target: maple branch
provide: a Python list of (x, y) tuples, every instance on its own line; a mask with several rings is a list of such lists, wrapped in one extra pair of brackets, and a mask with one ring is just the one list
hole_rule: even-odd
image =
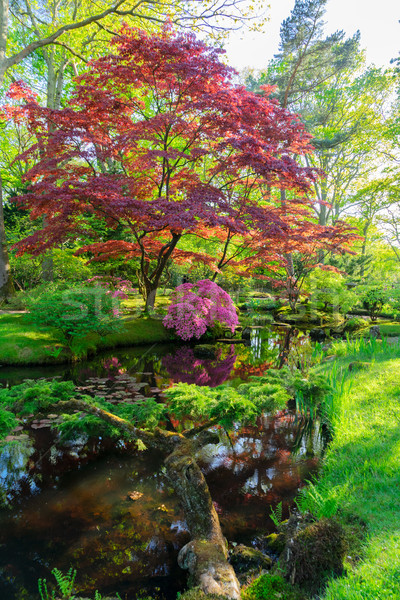
[[(219, 420), (218, 417), (213, 417), (215, 418), (210, 419), (205, 423), (199, 426), (191, 428), (192, 429), (186, 429), (182, 432), (182, 436), (183, 436), (189, 439), (192, 438), (213, 426), (217, 424)], [(218, 441), (220, 440), (215, 440)]]
[(153, 432), (148, 431), (137, 427), (125, 419), (121, 418), (114, 414), (93, 404), (77, 398), (74, 398), (67, 401), (58, 401), (57, 408), (66, 409), (79, 410), (96, 416), (111, 425), (128, 434), (133, 439), (141, 439), (147, 446), (172, 451), (180, 443), (185, 440), (184, 436), (177, 432), (170, 432), (156, 427)]

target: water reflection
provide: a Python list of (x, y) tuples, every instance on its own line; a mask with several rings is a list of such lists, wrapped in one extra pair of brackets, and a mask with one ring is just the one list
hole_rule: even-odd
[(221, 385), (229, 378), (237, 358), (234, 344), (229, 347), (219, 347), (216, 351), (215, 358), (197, 358), (192, 348), (187, 346), (180, 348), (174, 352), (163, 357), (162, 361), (162, 365), (171, 380), (175, 382), (181, 382), (203, 386), (215, 387)]
[(26, 435), (17, 442), (13, 441), (6, 442), (1, 446), (0, 457), (0, 499), (7, 505), (12, 499), (11, 493), (15, 490), (21, 491), (24, 481), (27, 481), (31, 492), (35, 492), (36, 486), (35, 481), (28, 481), (28, 468), (29, 459), (35, 451), (32, 440)]
[(288, 328), (252, 327), (251, 332), (250, 344), (216, 344), (214, 358), (200, 358), (193, 352), (193, 345), (156, 344), (131, 348), (120, 348), (97, 355), (94, 359), (72, 365), (63, 365), (19, 368), (15, 367), (0, 367), (0, 380), (3, 385), (15, 385), (28, 378), (37, 379), (43, 377), (47, 378), (57, 376), (83, 384), (89, 377), (100, 377), (111, 379), (119, 374), (128, 373), (135, 376), (139, 373), (144, 374), (143, 379), (156, 388), (161, 383), (171, 383), (181, 381), (203, 385), (215, 386), (235, 378), (245, 379), (250, 375), (261, 375), (267, 368), (280, 366), (291, 360), (295, 363), (300, 362), (294, 349), (300, 345), (300, 339), (308, 340), (308, 336), (299, 334), (298, 330)]
[(0, 564), (7, 565), (3, 570), (3, 584), (0, 577), (0, 597), (5, 600), (18, 600), (22, 597), (36, 597), (38, 577), (48, 577), (50, 569), (55, 565), (66, 572), (71, 564), (78, 567), (78, 586), (91, 596), (96, 588), (105, 593), (118, 591), (121, 595), (126, 593), (132, 598), (144, 587), (148, 593), (167, 580), (168, 592), (163, 597), (172, 599), (185, 583), (185, 574), (178, 569), (176, 559), (179, 549), (188, 539), (181, 512), (175, 497), (163, 474), (159, 456), (148, 455), (135, 457), (109, 456), (67, 474), (58, 482), (54, 475), (54, 485), (43, 490), (40, 495), (24, 499), (20, 497), (19, 508), (13, 513), (0, 513)]
[[(154, 453), (137, 453), (133, 446), (124, 443), (112, 448), (112, 442), (84, 436), (68, 444), (48, 427), (31, 431), (24, 445), (7, 444), (0, 455), (0, 487), (14, 505), (14, 510), (0, 513), (0, 598), (6, 600), (37, 598), (37, 578), (48, 577), (54, 565), (66, 572), (71, 564), (78, 569), (78, 583), (84, 593), (92, 596), (96, 588), (104, 595), (119, 592), (122, 597), (150, 596), (157, 598), (157, 588), (161, 588), (160, 597), (172, 600), (185, 584), (185, 573), (179, 570), (176, 561), (177, 553), (188, 538), (183, 516), (163, 470), (162, 458)], [(273, 417), (261, 417), (254, 427), (236, 427), (227, 439), (223, 433), (220, 445), (204, 447), (199, 457), (227, 538), (232, 541), (254, 543), (260, 533), (274, 528), (268, 517), (270, 507), (282, 501), (286, 512), (303, 481), (316, 472), (322, 445), (318, 424), (305, 421), (286, 409)], [(245, 380), (251, 375), (260, 375), (283, 360), (296, 367), (304, 354), (307, 343), (292, 331), (253, 328), (249, 345), (219, 344), (212, 358), (198, 358), (191, 346), (162, 345), (115, 350), (78, 365), (35, 370), (35, 377), (56, 375), (73, 380), (87, 393), (106, 396), (111, 402), (133, 402), (146, 396), (162, 397), (163, 389), (178, 381), (200, 385), (216, 386), (230, 380)], [(9, 370), (7, 382), (14, 385), (30, 375), (24, 370)], [(294, 340), (297, 354), (286, 351)]]
[[(56, 447), (53, 457), (45, 449), (49, 445), (52, 432), (48, 429), (35, 432), (34, 442), (36, 461), (31, 467), (30, 478), (36, 476), (41, 492), (32, 496), (24, 487), (17, 489), (15, 511), (0, 512), (0, 564), (5, 565), (0, 578), (0, 597), (9, 600), (34, 597), (38, 577), (48, 577), (50, 568), (56, 566), (66, 572), (71, 564), (78, 568), (78, 583), (84, 593), (92, 596), (96, 588), (104, 595), (116, 591), (130, 599), (142, 593), (157, 598), (155, 588), (159, 586), (162, 598), (172, 599), (185, 586), (185, 574), (178, 569), (176, 561), (178, 551), (188, 539), (183, 516), (170, 484), (165, 478), (161, 456), (156, 453), (135, 453), (132, 447), (103, 451), (103, 456), (95, 461), (87, 460), (98, 442), (88, 440), (81, 447), (72, 469), (71, 452), (77, 450), (76, 446), (59, 446), (59, 440), (52, 440)], [(273, 417), (261, 417), (253, 427), (236, 427), (228, 439), (223, 433), (219, 446), (207, 445), (199, 455), (199, 462), (206, 476), (225, 535), (230, 541), (254, 543), (261, 532), (272, 530), (273, 526), (268, 517), (270, 507), (282, 500), (286, 511), (303, 480), (316, 472), (322, 445), (316, 424), (312, 430), (286, 409)], [(293, 454), (298, 436), (301, 440), (301, 451)]]

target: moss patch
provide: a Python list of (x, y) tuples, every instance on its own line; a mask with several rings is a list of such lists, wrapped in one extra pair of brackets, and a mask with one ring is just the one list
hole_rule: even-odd
[(287, 578), (293, 584), (303, 585), (312, 590), (317, 591), (328, 576), (337, 575), (343, 573), (343, 561), (347, 547), (344, 530), (341, 524), (333, 519), (322, 519), (299, 530), (290, 541), (286, 553), (288, 558), (285, 564)]
[(265, 573), (256, 579), (246, 588), (242, 589), (242, 600), (306, 600), (306, 595), (297, 586), (293, 586), (286, 582), (282, 576), (278, 574)]

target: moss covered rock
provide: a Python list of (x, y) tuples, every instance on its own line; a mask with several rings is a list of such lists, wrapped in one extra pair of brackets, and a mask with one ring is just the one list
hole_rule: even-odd
[(285, 536), (281, 533), (272, 533), (266, 536), (265, 536), (263, 540), (268, 548), (276, 555), (280, 555), (283, 551), (285, 547)]
[(207, 594), (202, 591), (199, 587), (195, 587), (183, 593), (180, 597), (180, 600), (226, 600), (225, 596), (214, 594)]
[(237, 574), (242, 574), (247, 573), (250, 571), (257, 571), (271, 569), (273, 562), (270, 557), (259, 550), (240, 544), (233, 549), (230, 554), (230, 562)]
[(351, 373), (351, 371), (355, 371), (364, 370), (370, 368), (371, 364), (370, 362), (366, 362), (360, 361), (357, 360), (350, 363), (349, 364), (348, 369)]
[(286, 578), (293, 584), (303, 585), (312, 590), (318, 590), (328, 576), (337, 575), (343, 573), (343, 561), (347, 547), (344, 530), (341, 524), (334, 519), (328, 519), (324, 518), (299, 529), (293, 536), (288, 539), (286, 548), (283, 555)]

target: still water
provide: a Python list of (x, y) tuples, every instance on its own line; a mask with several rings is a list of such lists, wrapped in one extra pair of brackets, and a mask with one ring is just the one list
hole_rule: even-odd
[[(66, 572), (70, 566), (77, 569), (78, 590), (93, 597), (96, 588), (104, 595), (117, 592), (126, 600), (147, 596), (171, 600), (185, 588), (185, 573), (177, 567), (176, 558), (179, 550), (189, 539), (178, 502), (164, 473), (162, 457), (153, 451), (138, 452), (133, 445), (119, 443), (116, 447), (104, 439), (83, 437), (69, 443), (51, 429), (52, 414), (18, 434), (23, 436), (22, 444), (5, 444), (0, 456), (0, 493), (10, 506), (0, 511), (0, 600), (38, 599), (37, 582), (39, 577), (51, 579), (50, 570), (56, 567)], [(262, 547), (262, 535), (275, 529), (269, 517), (270, 509), (282, 500), (286, 513), (303, 481), (316, 473), (323, 446), (318, 424), (307, 422), (288, 409), (271, 416), (265, 415), (252, 427), (238, 427), (227, 436), (222, 434), (220, 444), (207, 446), (199, 453), (198, 460), (207, 480), (224, 533), (229, 541)], [(144, 396), (162, 397), (163, 389), (178, 381), (213, 386), (226, 382), (236, 383), (277, 364), (287, 341), (286, 331), (254, 330), (250, 346), (228, 344), (218, 346), (213, 358), (199, 358), (192, 346), (161, 345), (113, 351), (78, 366), (46, 369), (8, 369), (2, 376), (3, 384), (14, 385), (26, 378), (51, 377), (71, 378), (88, 393), (106, 396), (113, 401), (133, 401)], [(310, 349), (307, 337), (295, 333), (294, 356), (302, 355)]]

